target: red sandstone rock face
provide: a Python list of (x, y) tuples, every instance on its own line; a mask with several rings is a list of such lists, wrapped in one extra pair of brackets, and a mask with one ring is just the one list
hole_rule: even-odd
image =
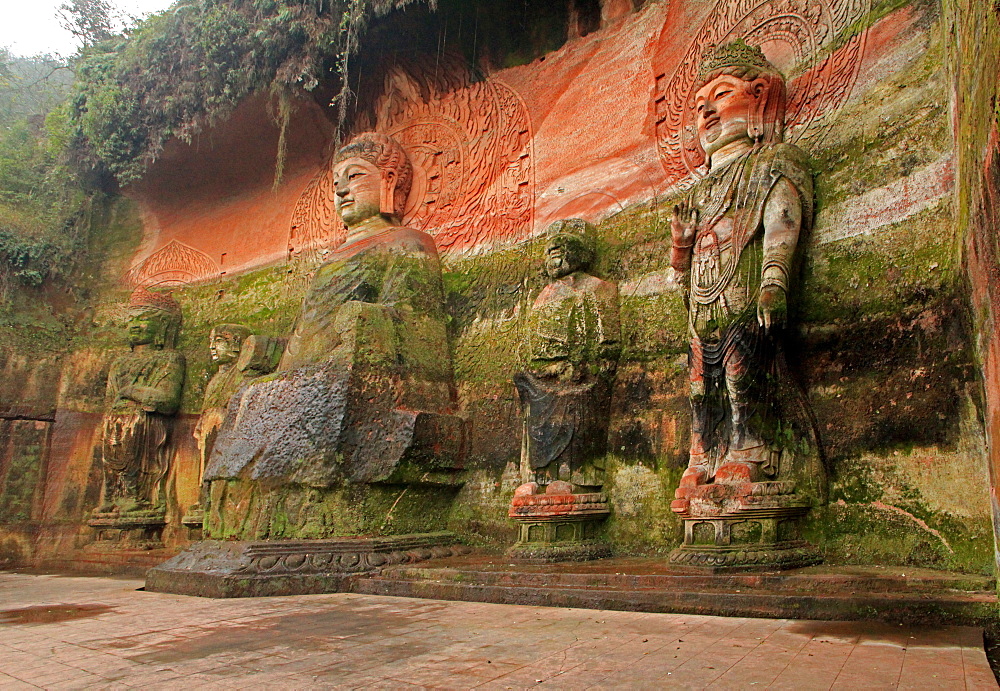
[(991, 497), (993, 505), (995, 538), (1000, 539), (998, 480), (1000, 476), (1000, 385), (1000, 336), (995, 325), (1000, 317), (1000, 223), (1000, 135), (995, 121), (991, 130), (987, 157), (983, 165), (983, 196), (969, 243), (969, 275), (971, 280), (973, 303), (978, 313), (986, 315), (986, 322), (979, 325), (982, 330), (981, 353), (986, 399), (986, 430), (990, 453)]
[[(373, 122), (359, 123), (356, 129), (372, 127), (402, 138), (418, 168), (418, 183), (407, 207), (406, 223), (429, 230), (444, 251), (457, 252), (521, 239), (546, 227), (553, 219), (574, 216), (597, 221), (628, 205), (661, 195), (686, 178), (699, 162), (682, 146), (684, 121), (668, 100), (690, 77), (685, 61), (708, 37), (760, 36), (783, 27), (768, 23), (768, 14), (726, 17), (711, 24), (711, 14), (758, 3), (693, 1), (651, 3), (639, 13), (619, 15), (613, 23), (527, 65), (496, 71), (486, 83), (470, 80), (467, 66), (447, 56), (445, 77), (433, 78), (427, 65), (414, 61), (384, 74)], [(231, 118), (190, 145), (173, 142), (142, 184), (127, 191), (143, 207), (146, 236), (124, 279), (128, 285), (192, 282), (285, 260), (288, 255), (314, 260), (311, 251), (338, 242), (339, 225), (332, 214), (332, 197), (324, 167), (333, 130), (319, 106), (302, 101), (292, 121), (284, 182), (272, 188), (278, 132), (261, 101), (250, 101)], [(894, 67), (912, 35), (925, 35), (914, 24), (922, 15), (910, 7), (886, 16), (868, 31), (863, 54), (857, 45), (845, 46), (821, 66), (792, 80), (793, 85), (822, 82), (823, 74), (841, 75), (816, 103), (802, 97), (793, 134), (809, 146), (852, 93), (877, 86)], [(53, 430), (42, 517), (52, 525), (77, 519), (96, 501), (95, 448), (99, 439), (100, 414), (68, 412), (64, 401)], [(949, 159), (902, 179), (902, 194), (885, 194), (871, 213), (858, 214), (858, 196), (842, 203), (852, 231), (867, 233), (887, 223), (886, 209), (904, 218), (953, 190), (955, 170)], [(770, 57), (786, 70), (810, 35), (821, 43), (820, 28), (844, 24), (869, 4), (850, 0), (820, 0), (816, 17), (804, 11), (805, 1), (764, 3), (769, 8), (792, 7), (791, 33), (763, 44)], [(178, 445), (173, 468), (177, 515), (197, 500), (197, 453), (190, 430), (195, 419), (179, 415), (174, 435)], [(989, 340), (986, 370), (992, 439), (1000, 439), (1000, 339)], [(975, 284), (997, 314), (996, 260), (985, 261)], [(673, 449), (678, 432), (674, 415), (658, 412), (657, 450)], [(53, 554), (73, 542), (77, 523), (55, 529), (46, 549)], [(823, 212), (836, 217), (824, 225), (843, 231), (837, 205)], [(490, 418), (514, 418), (499, 402)], [(99, 366), (76, 378), (100, 381)], [(912, 185), (917, 174), (937, 185)], [(89, 410), (98, 410), (102, 385)], [(188, 539), (178, 531), (171, 544)], [(494, 434), (481, 425), (474, 434)], [(994, 458), (994, 472), (1000, 472), (1000, 459)]]
[[(827, 118), (847, 98), (863, 61), (866, 32), (803, 72), (802, 68), (840, 29), (863, 15), (869, 0), (835, 0), (739, 3), (719, 2), (653, 3), (631, 15), (625, 3), (605, 3), (604, 29), (567, 42), (561, 49), (522, 66), (497, 71), (485, 80), (476, 80), (463, 59), (446, 54), (425, 60), (415, 57), (384, 67), (372, 110), (376, 121), (357, 124), (391, 134), (405, 144), (417, 171), (404, 223), (433, 234), (442, 252), (459, 252), (524, 239), (559, 218), (578, 217), (595, 222), (629, 205), (654, 198), (688, 181), (701, 162), (689, 120), (697, 60), (707, 46), (745, 36), (761, 46), (778, 67), (790, 74), (787, 140), (809, 146), (822, 138)], [(173, 142), (142, 183), (128, 192), (143, 205), (146, 239), (124, 280), (128, 286), (199, 281), (297, 256), (312, 261), (316, 250), (339, 243), (343, 231), (332, 209), (332, 189), (325, 157), (333, 130), (317, 105), (301, 101), (291, 123), (283, 183), (272, 187), (278, 132), (261, 98), (246, 103), (233, 117), (189, 145)]]
[(129, 272), (122, 279), (127, 286), (189, 283), (280, 261), (286, 257), (290, 218), (303, 189), (323, 162), (333, 129), (313, 101), (298, 101), (289, 127), (287, 151), (282, 183), (274, 188), (275, 165), (279, 130), (267, 112), (264, 99), (250, 99), (227, 122), (200, 135), (191, 145), (173, 140), (142, 182), (124, 191), (140, 203), (146, 236)]

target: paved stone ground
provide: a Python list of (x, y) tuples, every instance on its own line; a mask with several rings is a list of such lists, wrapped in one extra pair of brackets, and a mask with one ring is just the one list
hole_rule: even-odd
[(210, 600), (137, 591), (141, 580), (27, 575), (0, 572), (0, 689), (155, 688), (455, 688), (518, 689), (539, 686), (560, 688), (873, 689), (997, 689), (977, 629), (961, 627), (930, 629), (869, 624), (617, 612), (422, 600), (342, 594), (230, 600)]

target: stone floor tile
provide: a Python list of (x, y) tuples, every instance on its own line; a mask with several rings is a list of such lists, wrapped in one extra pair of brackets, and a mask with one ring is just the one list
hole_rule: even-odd
[(656, 688), (764, 688), (815, 689), (864, 687), (907, 688), (911, 679), (929, 689), (940, 679), (942, 688), (997, 688), (983, 653), (980, 630), (949, 626), (934, 630), (845, 622), (811, 622), (505, 606), (342, 594), (236, 600), (205, 600), (134, 591), (136, 580), (43, 578), (0, 573), (0, 594), (10, 599), (11, 608), (49, 603), (106, 604), (110, 609), (99, 616), (62, 623), (0, 626), (0, 689), (15, 685), (11, 680), (48, 681), (59, 688), (123, 688), (139, 683), (145, 688), (416, 688)]
[(22, 689), (37, 689), (38, 687), (21, 679), (4, 673), (0, 673), (0, 687), (6, 691), (9, 689), (12, 691), (18, 691)]
[(66, 691), (80, 689), (89, 689), (101, 684), (106, 683), (106, 680), (96, 675), (87, 674), (66, 681), (52, 684), (48, 683), (44, 684), (44, 688), (50, 691)]
[(962, 655), (966, 689), (998, 689), (997, 684), (984, 651), (981, 646), (977, 649), (973, 648), (963, 648)]

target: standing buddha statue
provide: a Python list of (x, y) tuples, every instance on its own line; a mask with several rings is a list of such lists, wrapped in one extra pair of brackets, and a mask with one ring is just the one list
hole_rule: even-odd
[[(760, 497), (797, 515), (824, 498), (825, 476), (810, 418), (800, 391), (788, 378), (780, 344), (800, 239), (813, 220), (813, 178), (805, 152), (783, 141), (785, 81), (760, 50), (740, 40), (717, 47), (702, 60), (695, 101), (698, 136), (709, 170), (674, 208), (671, 226), (673, 268), (680, 274), (688, 310), (690, 399), (692, 420), (689, 466), (683, 475), (672, 508), (683, 516), (723, 517), (761, 505)], [(764, 536), (778, 524), (763, 527)], [(728, 534), (719, 521), (719, 535)]]

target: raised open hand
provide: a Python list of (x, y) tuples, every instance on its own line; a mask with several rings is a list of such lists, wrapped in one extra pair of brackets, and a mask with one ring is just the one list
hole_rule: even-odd
[(690, 208), (686, 200), (674, 205), (671, 223), (671, 232), (673, 247), (680, 249), (689, 248), (694, 244), (696, 230), (698, 222), (698, 210)]

